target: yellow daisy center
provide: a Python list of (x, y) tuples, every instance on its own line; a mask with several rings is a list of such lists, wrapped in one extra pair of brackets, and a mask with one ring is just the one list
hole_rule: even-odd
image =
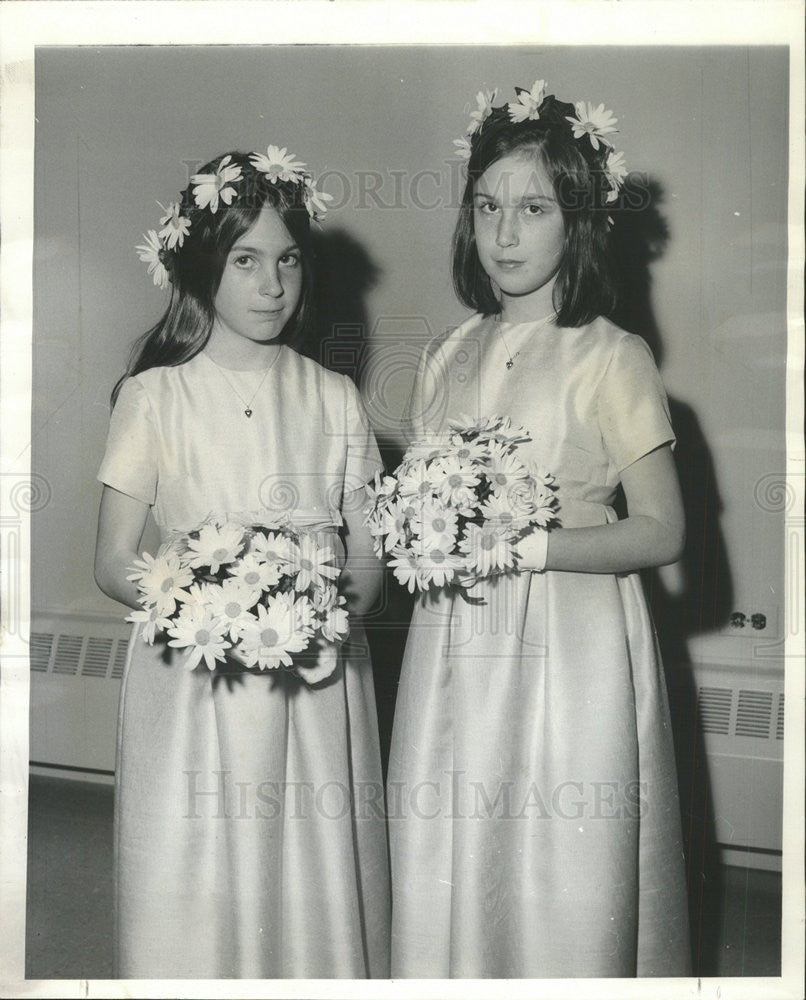
[(262, 630), (261, 633), (261, 645), (268, 647), (274, 647), (278, 642), (279, 636), (276, 630), (270, 627)]

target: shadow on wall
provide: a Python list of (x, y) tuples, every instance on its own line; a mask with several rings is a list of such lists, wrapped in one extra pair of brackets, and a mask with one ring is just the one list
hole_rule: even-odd
[[(314, 233), (317, 262), (315, 325), (301, 351), (330, 370), (345, 374), (358, 384), (368, 356), (369, 319), (365, 299), (382, 274), (363, 245), (342, 229)], [(378, 608), (366, 625), (372, 655), (383, 767), (386, 771), (397, 687), (413, 599), (394, 579), (388, 568), (384, 574), (382, 594)], [(402, 456), (402, 449), (392, 442), (380, 440), (379, 444), (385, 469), (395, 469)]]
[[(686, 513), (687, 541), (683, 558), (676, 566), (646, 573), (645, 584), (670, 684), (670, 698), (677, 757), (684, 841), (686, 853), (694, 974), (711, 974), (720, 921), (711, 901), (719, 898), (721, 876), (714, 841), (714, 820), (708, 793), (709, 779), (696, 690), (688, 649), (688, 638), (719, 627), (728, 621), (733, 598), (732, 580), (720, 524), (721, 505), (711, 453), (695, 413), (689, 405), (669, 396), (669, 408), (677, 439), (675, 458)], [(614, 211), (613, 243), (620, 274), (620, 304), (612, 318), (621, 327), (646, 339), (661, 369), (663, 357), (661, 335), (652, 309), (650, 265), (664, 253), (670, 234), (661, 210), (664, 194), (658, 182), (641, 183), (628, 178), (624, 192), (624, 204), (641, 207)]]

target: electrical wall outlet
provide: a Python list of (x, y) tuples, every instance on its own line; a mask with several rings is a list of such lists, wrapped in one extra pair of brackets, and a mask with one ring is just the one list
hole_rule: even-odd
[(730, 613), (727, 621), (722, 627), (720, 631), (724, 634), (748, 638), (758, 638), (762, 637), (773, 639), (778, 636), (778, 608), (774, 606), (764, 605), (759, 606), (755, 605), (737, 609)]

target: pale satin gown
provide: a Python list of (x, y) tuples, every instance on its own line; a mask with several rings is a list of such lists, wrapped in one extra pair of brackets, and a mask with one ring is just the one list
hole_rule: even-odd
[[(487, 601), (478, 607), (445, 595), (416, 606), (406, 649), (397, 703), (389, 770), (388, 797), (393, 893), (392, 975), (400, 977), (585, 977), (680, 976), (688, 972), (688, 933), (680, 816), (667, 696), (656, 640), (638, 574), (592, 574), (549, 571), (496, 579), (471, 591)], [(445, 428), (449, 417), (504, 414), (534, 436), (521, 453), (556, 476), (562, 527), (601, 525), (616, 519), (611, 506), (622, 470), (647, 453), (674, 440), (663, 387), (646, 343), (603, 320), (574, 330), (544, 323), (502, 324), (476, 316), (432, 344), (424, 354), (408, 410), (414, 433)]]
[[(389, 883), (376, 713), (370, 660), (364, 630), (355, 627), (332, 678), (312, 688), (287, 671), (185, 670), (182, 651), (147, 645), (135, 633), (130, 644), (120, 705), (115, 829), (117, 974), (122, 977), (167, 978), (385, 977), (389, 970)], [(343, 557), (336, 530), (345, 504), (361, 502), (364, 486), (380, 465), (380, 456), (353, 383), (282, 346), (246, 418), (233, 387), (248, 401), (259, 374), (222, 371), (203, 353), (183, 365), (149, 370), (125, 382), (112, 417), (101, 482), (152, 505), (155, 519), (162, 530), (191, 528), (212, 512), (293, 512), (296, 520), (322, 528)]]

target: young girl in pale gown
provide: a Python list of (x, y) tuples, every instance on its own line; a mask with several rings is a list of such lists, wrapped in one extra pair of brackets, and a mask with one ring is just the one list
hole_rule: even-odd
[[(422, 358), (408, 410), (412, 432), (440, 431), (452, 417), (506, 415), (533, 435), (520, 454), (555, 476), (561, 528), (533, 533), (520, 546), (520, 572), (491, 578), (470, 590), (477, 604), (446, 590), (417, 606), (411, 625), (396, 708), (388, 787), (393, 894), (392, 975), (403, 977), (585, 977), (680, 976), (689, 968), (683, 856), (671, 730), (663, 672), (637, 569), (677, 561), (685, 539), (681, 502), (671, 451), (674, 439), (664, 390), (647, 344), (605, 319), (614, 304), (608, 252), (610, 212), (624, 176), (623, 158), (610, 145), (616, 119), (602, 106), (558, 102), (541, 81), (494, 108), (495, 94), (479, 93), (466, 138), (455, 143), (468, 158), (467, 182), (454, 239), (454, 280), (460, 300), (477, 313), (429, 345)], [(617, 521), (612, 504), (621, 485), (629, 516)]]
[(162, 534), (191, 530), (210, 515), (247, 514), (258, 524), (289, 514), (300, 527), (319, 532), (342, 558), (341, 587), (353, 619), (351, 636), (334, 657), (290, 671), (251, 669), (233, 655), (211, 672), (203, 663), (188, 671), (185, 651), (133, 634), (123, 682), (119, 719), (115, 829), (117, 974), (122, 977), (168, 978), (382, 977), (388, 975), (388, 865), (372, 672), (360, 618), (375, 600), (379, 583), (361, 513), (362, 488), (382, 463), (353, 382), (299, 355), (289, 343), (303, 329), (311, 308), (310, 220), (326, 209), (309, 173), (286, 150), (271, 146), (265, 154), (228, 153), (203, 168), (139, 249), (157, 283), (172, 290), (163, 319), (140, 339), (116, 391), (107, 449), (98, 478), (103, 482), (95, 573), (101, 589), (121, 603), (138, 609), (138, 590), (130, 575), (150, 509)]

